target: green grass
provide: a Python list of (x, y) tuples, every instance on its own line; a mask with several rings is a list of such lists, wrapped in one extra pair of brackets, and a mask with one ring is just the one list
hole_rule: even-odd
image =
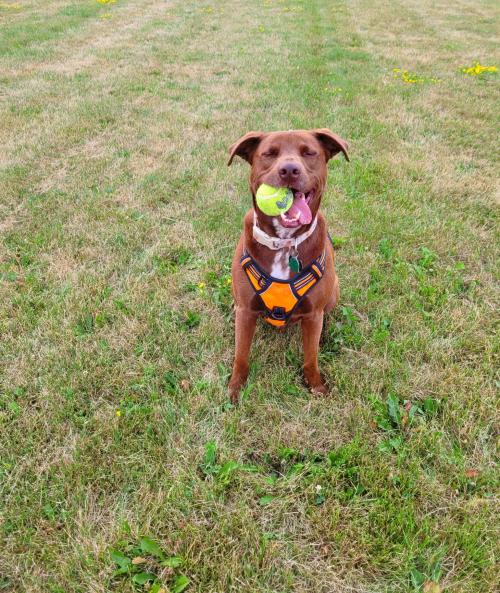
[[(114, 3), (23, 0), (0, 3), (0, 126), (3, 146), (0, 157), (0, 591), (54, 593), (181, 590), (208, 593), (429, 592), (430, 582), (454, 593), (488, 593), (495, 588), (498, 531), (496, 445), (498, 343), (494, 321), (498, 297), (498, 210), (495, 201), (498, 75), (466, 76), (460, 68), (474, 64), (500, 65), (495, 36), (498, 12), (495, 2), (391, 1), (386, 3), (283, 0), (204, 2), (118, 0)], [(241, 405), (233, 409), (225, 393), (234, 350), (229, 268), (249, 199), (246, 164), (226, 168), (228, 146), (249, 129), (290, 129), (328, 126), (350, 142), (352, 163), (333, 160), (323, 208), (335, 239), (342, 303), (328, 321), (319, 359), (332, 390), (330, 399), (313, 398), (302, 385), (300, 334), (295, 327), (282, 336), (259, 324)], [(392, 74), (395, 67), (415, 73), (424, 83), (407, 84)]]

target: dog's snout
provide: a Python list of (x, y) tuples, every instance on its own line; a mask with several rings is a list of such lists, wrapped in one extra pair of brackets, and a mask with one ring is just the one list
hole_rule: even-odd
[(297, 163), (291, 162), (283, 163), (279, 166), (278, 172), (280, 177), (282, 181), (292, 181), (297, 180), (301, 173), (300, 167)]

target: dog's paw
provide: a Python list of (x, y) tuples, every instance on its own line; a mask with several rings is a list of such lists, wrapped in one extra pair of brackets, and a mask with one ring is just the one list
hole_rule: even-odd
[(239, 403), (239, 399), (240, 389), (229, 386), (228, 389), (228, 394), (231, 404), (236, 405)]
[(329, 391), (327, 385), (322, 382), (314, 386), (310, 386), (309, 388), (312, 394), (315, 395), (320, 396), (324, 396), (328, 395)]
[(237, 377), (233, 378), (233, 376), (229, 382), (227, 392), (230, 400), (233, 405), (237, 405), (239, 401), (240, 394), (243, 383), (241, 379)]
[(311, 392), (315, 395), (323, 396), (328, 394), (329, 390), (326, 384), (323, 380), (317, 368), (310, 369), (305, 367), (304, 370), (304, 377), (306, 384)]

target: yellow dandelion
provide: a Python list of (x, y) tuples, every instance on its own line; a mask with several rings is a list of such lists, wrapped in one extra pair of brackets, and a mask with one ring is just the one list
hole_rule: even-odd
[(122, 413), (121, 410), (116, 410), (116, 416), (119, 417), (120, 417)]
[(429, 78), (420, 76), (407, 70), (403, 70), (398, 68), (393, 68), (393, 76), (399, 79), (406, 84), (420, 84), (432, 82), (435, 83), (441, 82), (441, 80), (436, 78)]
[(484, 73), (489, 72), (491, 73), (499, 71), (496, 65), (486, 66), (482, 65), (478, 62), (474, 62), (474, 64), (470, 67), (466, 67), (462, 68), (462, 72), (468, 75), (473, 76), (478, 76)]
[(203, 290), (204, 289), (206, 285), (205, 282), (199, 282), (198, 285), (197, 285), (200, 290)]

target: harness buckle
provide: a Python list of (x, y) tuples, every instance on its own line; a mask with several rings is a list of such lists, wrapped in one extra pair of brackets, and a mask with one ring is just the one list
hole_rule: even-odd
[(284, 321), (286, 318), (286, 311), (284, 307), (274, 306), (271, 312), (271, 316), (272, 318), (277, 320)]

